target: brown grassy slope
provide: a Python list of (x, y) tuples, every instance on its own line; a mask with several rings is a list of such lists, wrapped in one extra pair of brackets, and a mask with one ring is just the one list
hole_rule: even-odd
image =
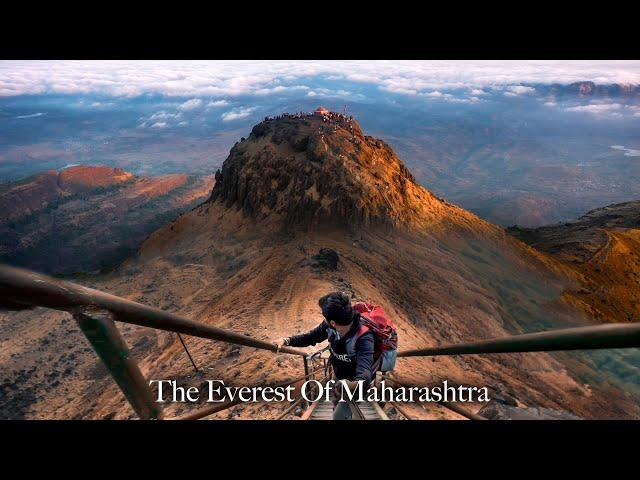
[[(205, 322), (266, 340), (307, 330), (321, 321), (316, 298), (337, 288), (385, 306), (398, 325), (402, 350), (582, 323), (592, 320), (565, 300), (566, 288), (574, 288), (578, 278), (569, 268), (513, 239), (498, 228), (457, 207), (439, 199), (415, 183), (407, 170), (384, 143), (350, 130), (321, 132), (315, 118), (303, 122), (286, 119), (259, 124), (250, 137), (233, 148), (209, 201), (152, 234), (137, 255), (112, 274), (95, 281), (95, 287)], [(512, 388), (521, 404), (563, 409), (588, 418), (628, 418), (640, 416), (638, 401), (596, 374), (595, 365), (566, 356), (536, 353), (502, 355), (399, 359), (398, 375), (419, 382), (444, 380), (475, 385)], [(222, 378), (237, 386), (296, 377), (303, 371), (300, 358), (187, 337), (188, 344), (204, 374), (195, 377), (175, 335), (136, 327), (125, 327), (125, 334), (145, 374), (151, 379), (167, 378), (198, 385), (205, 378)], [(46, 417), (127, 418), (132, 412), (109, 378), (87, 382), (78, 374), (73, 385), (84, 401), (54, 408), (45, 395), (27, 408), (27, 416)], [(216, 417), (274, 418), (286, 405), (241, 405)], [(310, 258), (321, 248), (333, 248), (341, 256), (337, 272), (315, 268)], [(167, 415), (179, 413), (190, 407), (169, 404)], [(434, 410), (425, 416), (438, 418), (443, 412)]]
[(508, 232), (539, 250), (550, 254), (580, 275), (583, 280), (579, 288), (567, 293), (567, 297), (579, 303), (589, 315), (603, 322), (634, 322), (640, 320), (640, 228), (640, 202), (636, 201), (613, 205), (591, 211), (575, 221), (532, 229), (510, 228)]
[(16, 184), (5, 187), (0, 193), (0, 224), (10, 221), (18, 219), (42, 208), (52, 201), (64, 194), (58, 185), (58, 174), (54, 169), (34, 176)]
[[(46, 209), (35, 210), (32, 214), (12, 222), (0, 223), (0, 261), (54, 274), (92, 271), (115, 266), (136, 250), (148, 235), (160, 226), (208, 196), (213, 184), (213, 177), (190, 177), (185, 174), (131, 178), (131, 174), (124, 173), (122, 177), (128, 180), (113, 184), (98, 186), (104, 180), (103, 167), (83, 167), (81, 180), (74, 174), (74, 195), (67, 179), (60, 197), (51, 202)], [(80, 180), (93, 187), (78, 187)], [(10, 204), (6, 206), (8, 215), (13, 215)], [(95, 175), (88, 173), (94, 168), (98, 171)]]
[(121, 169), (104, 166), (74, 166), (59, 172), (52, 170), (35, 175), (14, 184), (7, 185), (0, 193), (0, 224), (25, 217), (44, 208), (51, 203), (61, 198), (100, 187), (110, 187), (125, 183), (133, 178), (132, 174)]
[(127, 172), (120, 168), (114, 168), (106, 166), (75, 166), (62, 170), (59, 174), (58, 182), (61, 188), (68, 191), (73, 192), (100, 187), (105, 187), (120, 183), (126, 182), (134, 177), (133, 173)]
[[(291, 235), (279, 231), (256, 233), (256, 226), (242, 214), (215, 204), (198, 208), (152, 236), (142, 250), (140, 258), (125, 267), (140, 274), (132, 285), (152, 283), (156, 293), (171, 291), (182, 312), (198, 320), (268, 339), (303, 331), (321, 321), (316, 302), (319, 296), (331, 290), (339, 289), (352, 292), (355, 298), (374, 300), (384, 305), (398, 323), (402, 349), (484, 338), (552, 326), (566, 325), (578, 319), (562, 301), (563, 282), (533, 255), (509, 238), (449, 234), (445, 239), (426, 233), (377, 231), (348, 233), (342, 230), (322, 229)], [(637, 406), (617, 390), (606, 385), (596, 391), (573, 378), (564, 365), (548, 354), (519, 354), (428, 359), (400, 359), (397, 373), (417, 381), (447, 379), (452, 382), (510, 386), (523, 404), (565, 409), (587, 417), (611, 417), (606, 398), (611, 395), (630, 412), (637, 412)], [(207, 376), (241, 383), (294, 377), (302, 368), (298, 359), (242, 348), (238, 356), (229, 353), (234, 349), (202, 340), (188, 339), (197, 360), (211, 367)], [(168, 375), (167, 360), (185, 376), (190, 370), (178, 343), (172, 347), (162, 353), (163, 367), (152, 366), (150, 375)], [(338, 272), (315, 269), (309, 260), (321, 248), (333, 248), (341, 255)], [(249, 407), (245, 415), (261, 415)]]

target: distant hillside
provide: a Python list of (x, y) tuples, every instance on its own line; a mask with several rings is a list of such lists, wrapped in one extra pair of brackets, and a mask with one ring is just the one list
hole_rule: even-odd
[(190, 177), (184, 174), (152, 177), (137, 177), (121, 169), (101, 166), (76, 166), (58, 172), (48, 171), (16, 183), (4, 185), (0, 192), (0, 261), (54, 274), (92, 271), (114, 266), (135, 251), (149, 233), (205, 198), (213, 184), (213, 177)]
[(99, 167), (75, 166), (61, 171), (51, 170), (31, 176), (18, 182), (11, 183), (0, 186), (0, 225), (5, 223), (23, 218), (48, 207), (54, 202), (81, 192), (89, 191), (99, 188), (106, 188), (120, 185), (129, 181), (133, 178), (132, 174), (117, 168), (99, 166)]
[(609, 206), (593, 210), (574, 221), (530, 229), (518, 227), (511, 227), (506, 231), (540, 251), (549, 253), (566, 264), (584, 277), (584, 286), (571, 293), (584, 304), (591, 315), (602, 321), (613, 322), (640, 322), (640, 201), (633, 201)]

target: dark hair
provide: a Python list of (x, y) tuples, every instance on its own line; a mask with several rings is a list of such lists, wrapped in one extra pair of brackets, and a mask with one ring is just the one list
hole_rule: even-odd
[(328, 320), (332, 320), (341, 325), (349, 325), (353, 320), (353, 310), (349, 296), (343, 292), (333, 292), (320, 298), (318, 302), (324, 317)]

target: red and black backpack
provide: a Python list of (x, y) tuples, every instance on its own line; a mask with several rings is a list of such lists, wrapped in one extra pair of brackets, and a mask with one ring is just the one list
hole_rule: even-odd
[(357, 341), (361, 336), (370, 331), (374, 334), (374, 361), (378, 362), (377, 370), (384, 372), (393, 370), (395, 366), (397, 355), (398, 340), (396, 326), (387, 316), (383, 308), (379, 306), (363, 302), (358, 302), (353, 305), (353, 309), (360, 314), (361, 322), (361, 326), (346, 347), (349, 355), (355, 355), (355, 345)]

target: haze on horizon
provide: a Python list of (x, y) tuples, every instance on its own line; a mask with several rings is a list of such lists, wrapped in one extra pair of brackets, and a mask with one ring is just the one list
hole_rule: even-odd
[[(41, 171), (76, 164), (108, 164), (146, 175), (181, 172), (209, 174), (219, 167), (233, 145), (264, 117), (286, 111), (312, 110), (319, 105), (341, 111), (346, 107), (369, 133), (390, 142), (424, 187), (498, 224), (532, 226), (572, 219), (591, 209), (640, 197), (640, 138), (640, 61), (0, 61), (0, 181), (15, 181)], [(569, 87), (578, 81), (619, 87), (591, 92)]]

